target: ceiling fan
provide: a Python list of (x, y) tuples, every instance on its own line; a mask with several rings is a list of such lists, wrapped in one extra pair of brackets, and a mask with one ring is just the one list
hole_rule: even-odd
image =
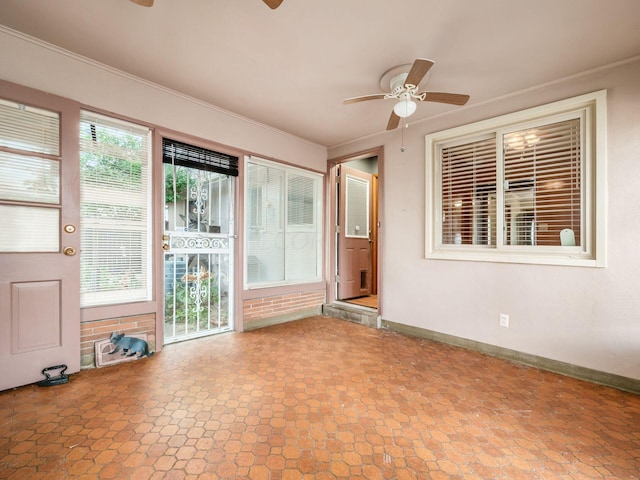
[[(264, 3), (272, 9), (277, 9), (275, 8), (279, 7), (283, 0), (263, 0)], [(153, 6), (154, 0), (131, 0), (132, 2), (145, 7), (149, 7)]]
[(342, 104), (356, 103), (363, 101), (382, 99), (393, 99), (397, 100), (388, 122), (386, 130), (391, 130), (398, 127), (400, 120), (413, 114), (417, 108), (416, 101), (423, 101), (443, 103), (462, 106), (470, 99), (469, 95), (441, 92), (418, 91), (419, 85), (427, 75), (430, 69), (435, 64), (432, 60), (417, 58), (412, 65), (400, 65), (389, 70), (380, 78), (380, 84), (383, 89), (389, 88), (391, 92), (361, 96), (345, 99)]

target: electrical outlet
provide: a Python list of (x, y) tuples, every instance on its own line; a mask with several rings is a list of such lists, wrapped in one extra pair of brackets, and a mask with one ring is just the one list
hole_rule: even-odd
[(509, 315), (507, 314), (500, 314), (499, 317), (499, 324), (501, 327), (505, 327), (508, 328), (509, 326)]

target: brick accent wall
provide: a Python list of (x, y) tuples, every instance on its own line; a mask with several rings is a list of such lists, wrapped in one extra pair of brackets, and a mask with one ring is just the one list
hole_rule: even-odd
[(129, 317), (124, 317), (85, 322), (81, 324), (81, 368), (90, 368), (95, 367), (95, 356), (94, 343), (99, 340), (103, 340), (109, 338), (112, 332), (124, 333), (133, 336), (137, 333), (146, 333), (150, 350), (155, 352), (156, 342), (156, 327), (154, 314), (146, 314)]
[(268, 318), (285, 316), (314, 309), (321, 309), (323, 303), (325, 303), (325, 289), (321, 290), (293, 293), (295, 294), (281, 295), (245, 300), (243, 303), (243, 316), (245, 325), (249, 325), (254, 322)]

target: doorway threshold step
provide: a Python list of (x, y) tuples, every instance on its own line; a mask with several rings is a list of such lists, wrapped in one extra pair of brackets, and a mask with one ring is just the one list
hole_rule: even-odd
[(341, 319), (360, 324), (374, 328), (378, 328), (378, 314), (377, 310), (351, 305), (340, 303), (334, 303), (330, 304), (324, 304), (322, 308), (323, 315)]

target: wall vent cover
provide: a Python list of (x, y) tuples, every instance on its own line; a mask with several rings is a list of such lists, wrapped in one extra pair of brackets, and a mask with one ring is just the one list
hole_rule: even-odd
[[(112, 355), (108, 354), (116, 347), (110, 343), (109, 339), (95, 341), (95, 359), (96, 367), (103, 367), (136, 360), (137, 358), (137, 354), (130, 357), (121, 355), (122, 352), (120, 351)], [(147, 334), (142, 333), (134, 335), (137, 338), (147, 341)]]

